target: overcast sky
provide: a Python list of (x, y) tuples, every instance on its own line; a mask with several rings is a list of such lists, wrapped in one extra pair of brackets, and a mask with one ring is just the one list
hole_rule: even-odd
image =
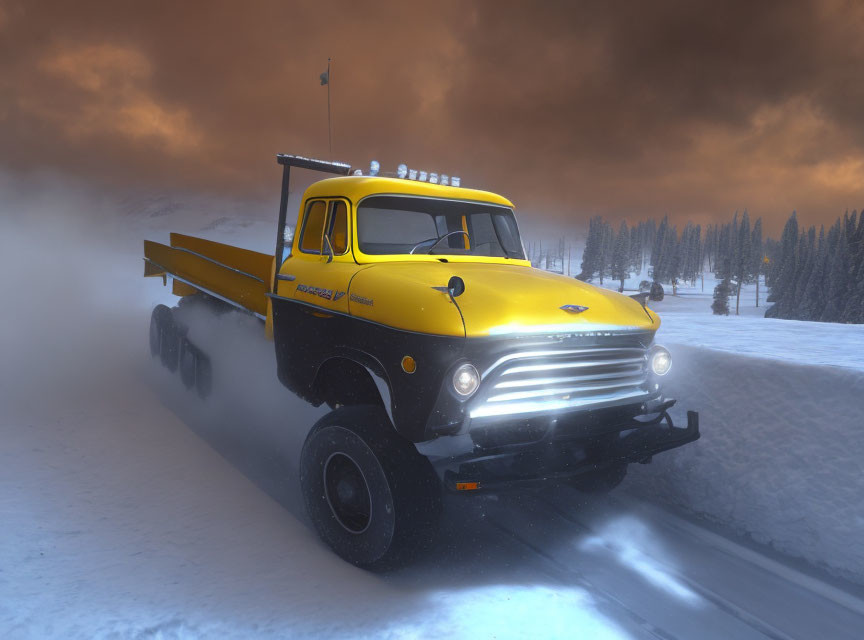
[(598, 213), (631, 219), (667, 213), (677, 222), (725, 220), (738, 208), (764, 217), (774, 232), (794, 208), (806, 223), (828, 222), (847, 209), (864, 207), (864, 3), (833, 1), (662, 2), (340, 1), (169, 2), (0, 0), (0, 166), (8, 170), (49, 169), (115, 185), (163, 189), (184, 188), (260, 196), (279, 189), (276, 151), (327, 158), (327, 90), (318, 81), (332, 56), (333, 158), (364, 166), (374, 157), (392, 171), (398, 163), (462, 176), (463, 184), (503, 192), (525, 213), (561, 219)]

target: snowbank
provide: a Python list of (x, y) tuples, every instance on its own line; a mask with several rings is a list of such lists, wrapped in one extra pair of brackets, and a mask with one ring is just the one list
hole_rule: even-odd
[[(806, 559), (844, 577), (864, 584), (864, 545), (860, 544), (864, 521), (862, 482), (864, 475), (864, 372), (836, 367), (809, 366), (726, 353), (708, 349), (670, 344), (675, 363), (667, 387), (670, 396), (682, 399), (672, 416), (684, 422), (684, 409), (700, 410), (702, 438), (696, 443), (656, 457), (652, 465), (634, 465), (625, 488), (639, 495), (669, 502), (735, 528), (783, 552)], [(838, 341), (836, 355), (840, 359), (851, 350), (860, 358), (860, 342), (850, 344), (845, 352)], [(798, 345), (793, 341), (786, 344), (793, 353)]]

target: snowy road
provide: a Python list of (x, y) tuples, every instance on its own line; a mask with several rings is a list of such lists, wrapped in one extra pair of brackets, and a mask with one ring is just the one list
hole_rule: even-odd
[(254, 366), (271, 357), (267, 343), (252, 340), (225, 353), (239, 368), (217, 380), (219, 395), (204, 404), (181, 389), (178, 379), (154, 365), (113, 373), (109, 393), (93, 385), (77, 389), (79, 402), (72, 407), (28, 406), (25, 420), (14, 411), (3, 416), (0, 461), (0, 510), (4, 521), (0, 565), (0, 636), (7, 638), (389, 637), (600, 638), (726, 639), (733, 638), (860, 639), (864, 623), (862, 591), (774, 557), (769, 552), (627, 495), (627, 488), (608, 498), (594, 499), (566, 487), (485, 496), (448, 496), (444, 521), (433, 548), (409, 568), (384, 576), (365, 573), (338, 560), (317, 540), (305, 520), (296, 483), (296, 453), (306, 427), (319, 412), (292, 398)]
[[(345, 564), (324, 547), (308, 526), (297, 487), (296, 456), (307, 429), (321, 412), (294, 399), (276, 382), (272, 348), (255, 325), (229, 314), (209, 337), (216, 369), (215, 394), (206, 403), (198, 400), (146, 356), (147, 315), (156, 297), (166, 293), (153, 282), (140, 282), (139, 234), (116, 243), (54, 223), (22, 233), (0, 233), (0, 254), (30, 265), (28, 249), (46, 241), (65, 253), (66, 271), (82, 277), (59, 277), (50, 263), (32, 277), (43, 286), (22, 288), (15, 277), (0, 280), (0, 299), (5, 302), (0, 337), (0, 639), (142, 638), (146, 639), (331, 637), (338, 638), (660, 638), (665, 639), (744, 638), (847, 639), (864, 637), (864, 591), (713, 526), (656, 506), (649, 492), (668, 498), (664, 486), (702, 478), (715, 449), (708, 432), (729, 434), (708, 418), (726, 410), (694, 395), (687, 396), (707, 415), (699, 460), (667, 454), (670, 462), (637, 468), (614, 496), (594, 500), (567, 488), (489, 496), (448, 496), (442, 527), (431, 550), (410, 567), (386, 576), (371, 574)], [(740, 382), (740, 393), (751, 393), (762, 370), (750, 367), (743, 377), (728, 354), (720, 354), (700, 393), (709, 394), (719, 377)], [(800, 371), (758, 386), (791, 397), (806, 383), (816, 397), (829, 395)], [(713, 476), (697, 497), (704, 503), (725, 478)], [(750, 483), (766, 499), (783, 487)], [(817, 409), (812, 403), (800, 408), (802, 427)], [(734, 506), (762, 509), (749, 494)], [(817, 471), (830, 481), (836, 457)], [(853, 420), (856, 407), (846, 403), (842, 415)], [(847, 524), (844, 534), (864, 526), (864, 520)], [(740, 507), (735, 514), (749, 520), (753, 514)], [(735, 410), (746, 415), (753, 407), (743, 403)], [(800, 484), (808, 481), (806, 469), (795, 476)]]
[[(794, 568), (758, 546), (748, 546), (694, 521), (629, 496), (625, 490), (602, 499), (588, 496), (568, 487), (510, 492), (497, 496), (448, 496), (446, 517), (435, 545), (416, 565), (378, 580), (401, 591), (425, 596), (427, 610), (414, 612), (411, 621), (379, 630), (400, 637), (414, 628), (422, 636), (503, 637), (573, 637), (576, 629), (599, 637), (687, 639), (772, 638), (860, 638), (864, 623), (864, 591), (849, 585), (831, 586), (830, 579)], [(192, 410), (184, 419), (248, 476), (286, 505), (298, 519), (306, 521), (294, 483), (285, 486), (285, 468), (295, 468), (295, 445), (283, 436), (283, 456), (273, 456), (279, 417), (259, 415), (260, 431), (249, 436), (262, 447), (237, 451), (234, 439), (223, 440), (241, 414), (206, 424), (197, 422)], [(234, 411), (244, 412), (242, 398), (235, 398)], [(183, 401), (174, 406), (182, 412)]]

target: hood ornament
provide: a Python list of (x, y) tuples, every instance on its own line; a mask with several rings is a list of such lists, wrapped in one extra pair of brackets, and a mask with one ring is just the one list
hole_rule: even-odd
[(573, 305), (567, 304), (569, 305), (564, 305), (559, 308), (569, 313), (578, 314), (583, 312), (589, 309), (588, 307), (579, 305)]

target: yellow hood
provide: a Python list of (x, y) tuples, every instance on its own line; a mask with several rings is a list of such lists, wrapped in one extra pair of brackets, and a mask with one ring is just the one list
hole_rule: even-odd
[[(515, 333), (553, 333), (579, 331), (634, 330), (656, 331), (660, 324), (659, 317), (629, 297), (567, 277), (528, 267), (516, 265), (450, 262), (392, 263), (365, 268), (355, 276), (350, 287), (352, 314), (399, 328), (442, 335), (461, 335), (458, 311), (462, 314), (466, 337), (505, 335)], [(465, 282), (465, 292), (456, 299), (460, 310), (454, 308), (447, 293), (431, 287), (445, 287), (452, 276), (459, 276)], [(373, 304), (357, 304), (353, 301), (362, 298)], [(583, 312), (573, 307), (588, 307)], [(560, 308), (572, 306), (570, 311)]]

